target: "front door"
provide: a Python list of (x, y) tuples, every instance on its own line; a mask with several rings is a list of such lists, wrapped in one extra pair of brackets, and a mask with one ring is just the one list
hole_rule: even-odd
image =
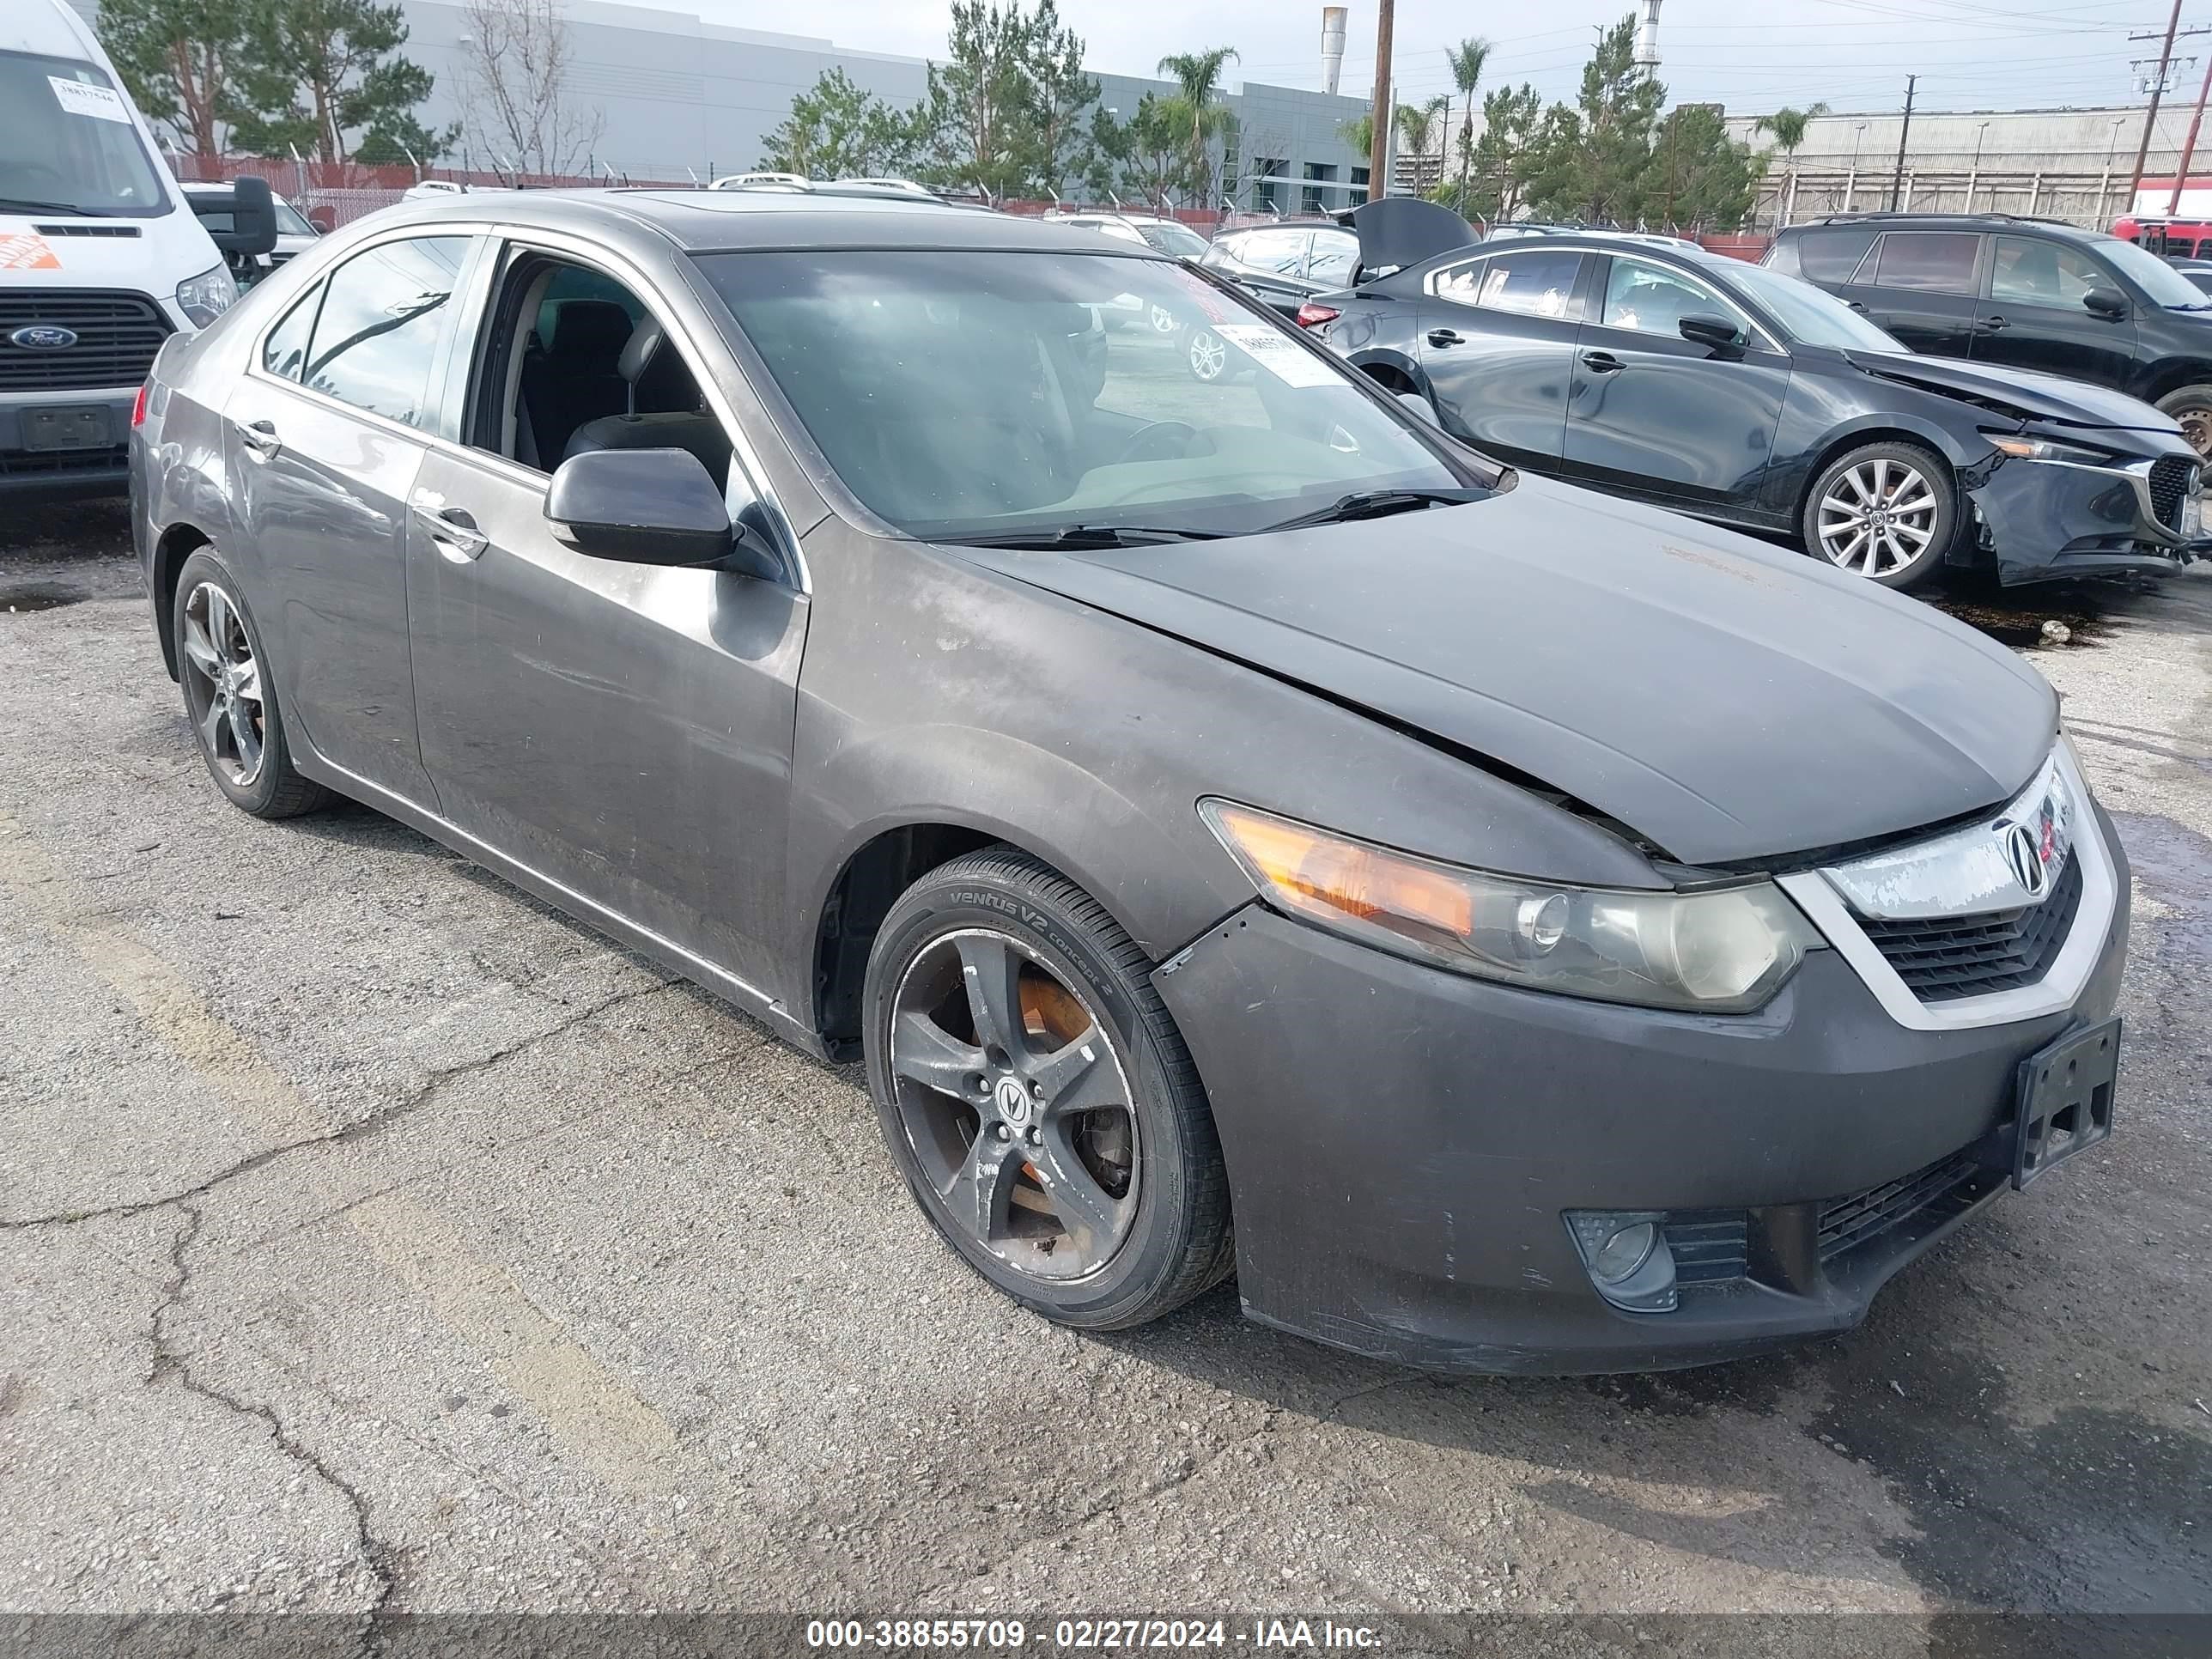
[[(788, 783), (807, 599), (790, 586), (710, 569), (666, 568), (591, 559), (557, 543), (543, 514), (555, 456), (533, 465), (491, 447), (514, 447), (521, 411), (508, 406), (469, 434), (488, 446), (464, 454), (441, 448), (424, 461), (410, 500), (407, 574), (422, 753), (447, 818), (468, 834), (577, 896), (757, 987), (772, 983), (769, 944), (780, 937)], [(526, 255), (514, 258), (490, 304), (477, 378), (479, 397), (512, 404), (509, 349), (523, 349), (545, 288), (571, 265)], [(698, 403), (695, 381), (679, 362), (638, 380), (640, 414), (672, 414)]]
[(1444, 428), (1502, 458), (1526, 461), (1542, 470), (1557, 468), (1562, 457), (1569, 386), (1574, 370), (1581, 307), (1578, 289), (1586, 256), (1576, 251), (1537, 245), (1478, 258), (1432, 273), (1419, 313), (1419, 359)]
[(1974, 360), (2045, 372), (2114, 387), (2124, 386), (2134, 363), (2136, 325), (2130, 316), (2110, 317), (2088, 311), (2083, 297), (2100, 288), (2123, 292), (2117, 279), (2085, 252), (2039, 238), (1999, 234), (1994, 238), (1994, 252), (1971, 347)]
[(428, 444), (422, 437), (432, 384), (451, 334), (453, 295), (473, 244), (471, 237), (443, 234), (379, 242), (347, 259), (279, 320), (225, 405), (227, 456), (241, 537), (234, 555), (247, 562), (246, 586), (259, 599), (256, 618), (287, 673), (283, 708), (315, 752), (354, 776), (421, 805), (431, 797), (418, 746), (410, 665), (404, 563), (406, 507)]
[[(1692, 273), (1658, 259), (1614, 254), (1601, 274), (1594, 315), (1581, 325), (1565, 430), (1565, 458), (1570, 472), (1606, 487), (1689, 507), (1742, 514), (1754, 507), (1762, 488), (1790, 380), (1790, 362), (1741, 312)], [(1684, 338), (1680, 322), (1691, 317), (1717, 317), (1737, 326), (1739, 344), (1723, 348)]]

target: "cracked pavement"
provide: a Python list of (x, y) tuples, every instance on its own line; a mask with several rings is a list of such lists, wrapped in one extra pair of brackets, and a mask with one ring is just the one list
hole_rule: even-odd
[(399, 826), (359, 808), (267, 825), (231, 810), (204, 777), (152, 635), (118, 507), (37, 513), (0, 556), (0, 690), (14, 716), (0, 756), (0, 1612), (766, 1609), (811, 1613), (1185, 1609), (1893, 1612), (1916, 1652), (1920, 1620), (1947, 1608), (2212, 1612), (2212, 567), (2148, 595), (1988, 600), (2016, 623), (2068, 614), (2076, 643), (2037, 650), (2136, 867), (2125, 1067), (2115, 1139), (1996, 1210), (1891, 1285), (1862, 1331), (1778, 1358), (1650, 1379), (1439, 1381), (1340, 1355), (1244, 1324), (1227, 1289), (1146, 1331), (1079, 1337), (1021, 1314), (956, 1266), (893, 1178), (856, 1072), (803, 1060), (742, 1017)]

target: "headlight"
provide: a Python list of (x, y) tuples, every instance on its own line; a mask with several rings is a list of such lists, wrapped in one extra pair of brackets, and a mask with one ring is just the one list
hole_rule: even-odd
[(1570, 995), (1665, 1008), (1723, 1012), (1753, 1009), (1771, 997), (1821, 938), (1779, 890), (1765, 880), (1690, 891), (1648, 891), (1569, 886), (1452, 866), (1346, 837), (1231, 802), (1207, 799), (1199, 807), (1206, 822), (1266, 896), (1292, 914), (1367, 944), (1485, 979)]
[(1985, 434), (2000, 453), (2016, 459), (2069, 462), (2094, 465), (2110, 465), (2114, 459), (2110, 454), (2099, 450), (2048, 439), (2032, 438), (2016, 434)]
[(220, 265), (179, 283), (175, 291), (175, 302), (196, 327), (204, 328), (213, 323), (237, 298), (238, 289), (226, 267)]

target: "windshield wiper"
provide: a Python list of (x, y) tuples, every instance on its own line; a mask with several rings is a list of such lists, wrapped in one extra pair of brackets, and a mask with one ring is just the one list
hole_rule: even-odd
[(1167, 543), (1219, 538), (1222, 532), (1185, 527), (1164, 527), (1113, 525), (1073, 524), (1057, 526), (933, 538), (956, 544), (1048, 550), (1056, 550), (1147, 546)]
[(0, 210), (29, 213), (51, 213), (95, 218), (117, 216), (101, 210), (71, 202), (0, 197)]
[(1462, 504), (1483, 498), (1491, 492), (1474, 489), (1441, 489), (1411, 488), (1364, 489), (1343, 495), (1328, 506), (1265, 526), (1261, 534), (1314, 526), (1382, 517), (1434, 506)]

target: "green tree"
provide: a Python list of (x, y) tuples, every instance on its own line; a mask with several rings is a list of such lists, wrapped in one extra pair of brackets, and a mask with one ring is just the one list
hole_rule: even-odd
[(1220, 74), (1226, 63), (1238, 56), (1232, 47), (1216, 47), (1204, 52), (1170, 55), (1158, 61), (1157, 72), (1173, 77), (1178, 86), (1176, 112), (1188, 125), (1182, 191), (1188, 199), (1203, 199), (1211, 193), (1212, 171), (1209, 156), (1212, 142), (1218, 137), (1225, 139), (1234, 128), (1234, 113), (1217, 101)]
[(923, 173), (945, 187), (974, 189), (996, 198), (1018, 193), (1030, 186), (1034, 157), (1031, 139), (1032, 91), (1030, 67), (1042, 19), (1058, 27), (1050, 0), (1042, 0), (1037, 18), (1024, 13), (1018, 0), (1007, 0), (1004, 7), (981, 0), (954, 0), (948, 58), (929, 65), (927, 92), (914, 118)]
[[(1401, 104), (1397, 106), (1395, 125), (1401, 153), (1417, 158), (1427, 156), (1432, 143), (1440, 141), (1440, 125), (1451, 103), (1448, 94), (1438, 94), (1419, 106)], [(1441, 185), (1443, 158), (1439, 143), (1438, 182)], [(1415, 161), (1415, 178), (1417, 185), (1419, 178), (1419, 163)]]
[(823, 72), (813, 87), (794, 95), (787, 118), (765, 137), (760, 167), (828, 179), (883, 174), (899, 171), (909, 164), (913, 133), (905, 115), (849, 79), (840, 68)]
[(155, 125), (168, 128), (178, 142), (204, 159), (216, 158), (222, 151), (222, 128), (237, 113), (234, 85), (242, 64), (250, 61), (252, 13), (246, 0), (104, 0), (98, 11), (99, 36), (140, 111)]
[(1518, 88), (1498, 88), (1484, 97), (1485, 129), (1470, 154), (1463, 155), (1465, 184), (1451, 193), (1449, 203), (1470, 219), (1494, 222), (1513, 217), (1529, 175), (1533, 157), (1544, 129), (1546, 112), (1535, 88), (1525, 83)]
[[(1828, 104), (1818, 101), (1802, 111), (1784, 106), (1770, 115), (1759, 118), (1754, 124), (1754, 131), (1771, 133), (1785, 159), (1785, 179), (1794, 174), (1795, 155), (1804, 141), (1810, 122), (1830, 112)], [(1778, 222), (1786, 194), (1786, 191), (1777, 200)]]
[(1449, 67), (1456, 89), (1465, 99), (1465, 111), (1457, 141), (1461, 160), (1459, 198), (1463, 204), (1468, 197), (1475, 149), (1472, 122), (1474, 94), (1480, 85), (1492, 45), (1482, 38), (1468, 38), (1446, 51)]
[(1747, 143), (1729, 138), (1721, 109), (1709, 103), (1682, 106), (1669, 112), (1655, 139), (1644, 191), (1644, 215), (1659, 222), (1692, 231), (1734, 229), (1743, 223), (1752, 207), (1762, 161)]
[(1631, 15), (1606, 31), (1585, 69), (1576, 106), (1553, 106), (1540, 136), (1527, 190), (1528, 205), (1542, 217), (1584, 219), (1597, 223), (1632, 222), (1642, 212), (1652, 151), (1652, 137), (1665, 91), (1634, 59), (1634, 19)]
[(325, 162), (404, 161), (407, 149), (425, 161), (451, 146), (458, 130), (433, 133), (413, 113), (432, 91), (430, 73), (397, 52), (409, 36), (399, 4), (377, 5), (371, 0), (259, 0), (250, 33), (252, 65), (240, 80), (241, 109), (232, 135), (239, 147), (252, 153), (282, 155), (293, 147)]
[(1072, 29), (1060, 26), (1050, 0), (1042, 0), (1032, 37), (1029, 69), (1030, 145), (1034, 183), (1057, 198), (1064, 186), (1086, 179), (1091, 172), (1095, 123), (1100, 82), (1084, 69), (1085, 43)]
[(1147, 93), (1144, 94), (1127, 130), (1127, 157), (1121, 178), (1132, 194), (1141, 195), (1164, 210), (1175, 193), (1188, 194), (1190, 152), (1188, 146), (1188, 112), (1179, 95)]

